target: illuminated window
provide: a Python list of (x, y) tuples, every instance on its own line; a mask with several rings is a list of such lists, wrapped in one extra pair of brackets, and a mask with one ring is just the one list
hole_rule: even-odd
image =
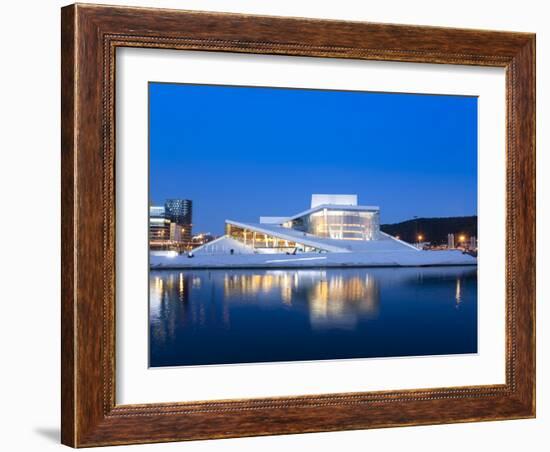
[(335, 210), (326, 208), (292, 220), (291, 228), (299, 230), (320, 237), (345, 240), (376, 240), (379, 230), (379, 215), (378, 211), (373, 211), (347, 210), (343, 209)]

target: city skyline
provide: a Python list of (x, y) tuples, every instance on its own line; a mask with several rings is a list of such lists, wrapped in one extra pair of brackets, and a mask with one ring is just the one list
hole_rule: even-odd
[(194, 200), (193, 220), (194, 230), (222, 234), (225, 219), (239, 218), (257, 222), (260, 215), (281, 215), (304, 204), (312, 193), (356, 193), (369, 204), (381, 205), (381, 223), (395, 223), (412, 217), (477, 216), (477, 97), (262, 88), (150, 83), (150, 203), (159, 204), (170, 198)]

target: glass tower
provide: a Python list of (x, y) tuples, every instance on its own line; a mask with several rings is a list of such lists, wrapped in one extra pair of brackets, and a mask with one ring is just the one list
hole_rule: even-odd
[(192, 235), (192, 201), (187, 199), (168, 199), (165, 203), (165, 218), (176, 224), (182, 228), (181, 231), (182, 240), (186, 242), (190, 242)]

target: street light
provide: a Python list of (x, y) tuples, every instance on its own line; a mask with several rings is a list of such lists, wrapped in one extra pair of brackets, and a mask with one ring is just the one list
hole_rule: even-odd
[(421, 242), (423, 239), (424, 238), (423, 235), (419, 234), (418, 237), (418, 242)]

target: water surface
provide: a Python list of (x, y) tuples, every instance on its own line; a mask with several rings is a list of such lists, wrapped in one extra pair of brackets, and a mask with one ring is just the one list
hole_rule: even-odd
[(169, 366), (381, 357), (477, 353), (477, 267), (433, 267), (429, 268), (366, 268), (344, 269), (286, 269), (150, 271), (150, 366)]

